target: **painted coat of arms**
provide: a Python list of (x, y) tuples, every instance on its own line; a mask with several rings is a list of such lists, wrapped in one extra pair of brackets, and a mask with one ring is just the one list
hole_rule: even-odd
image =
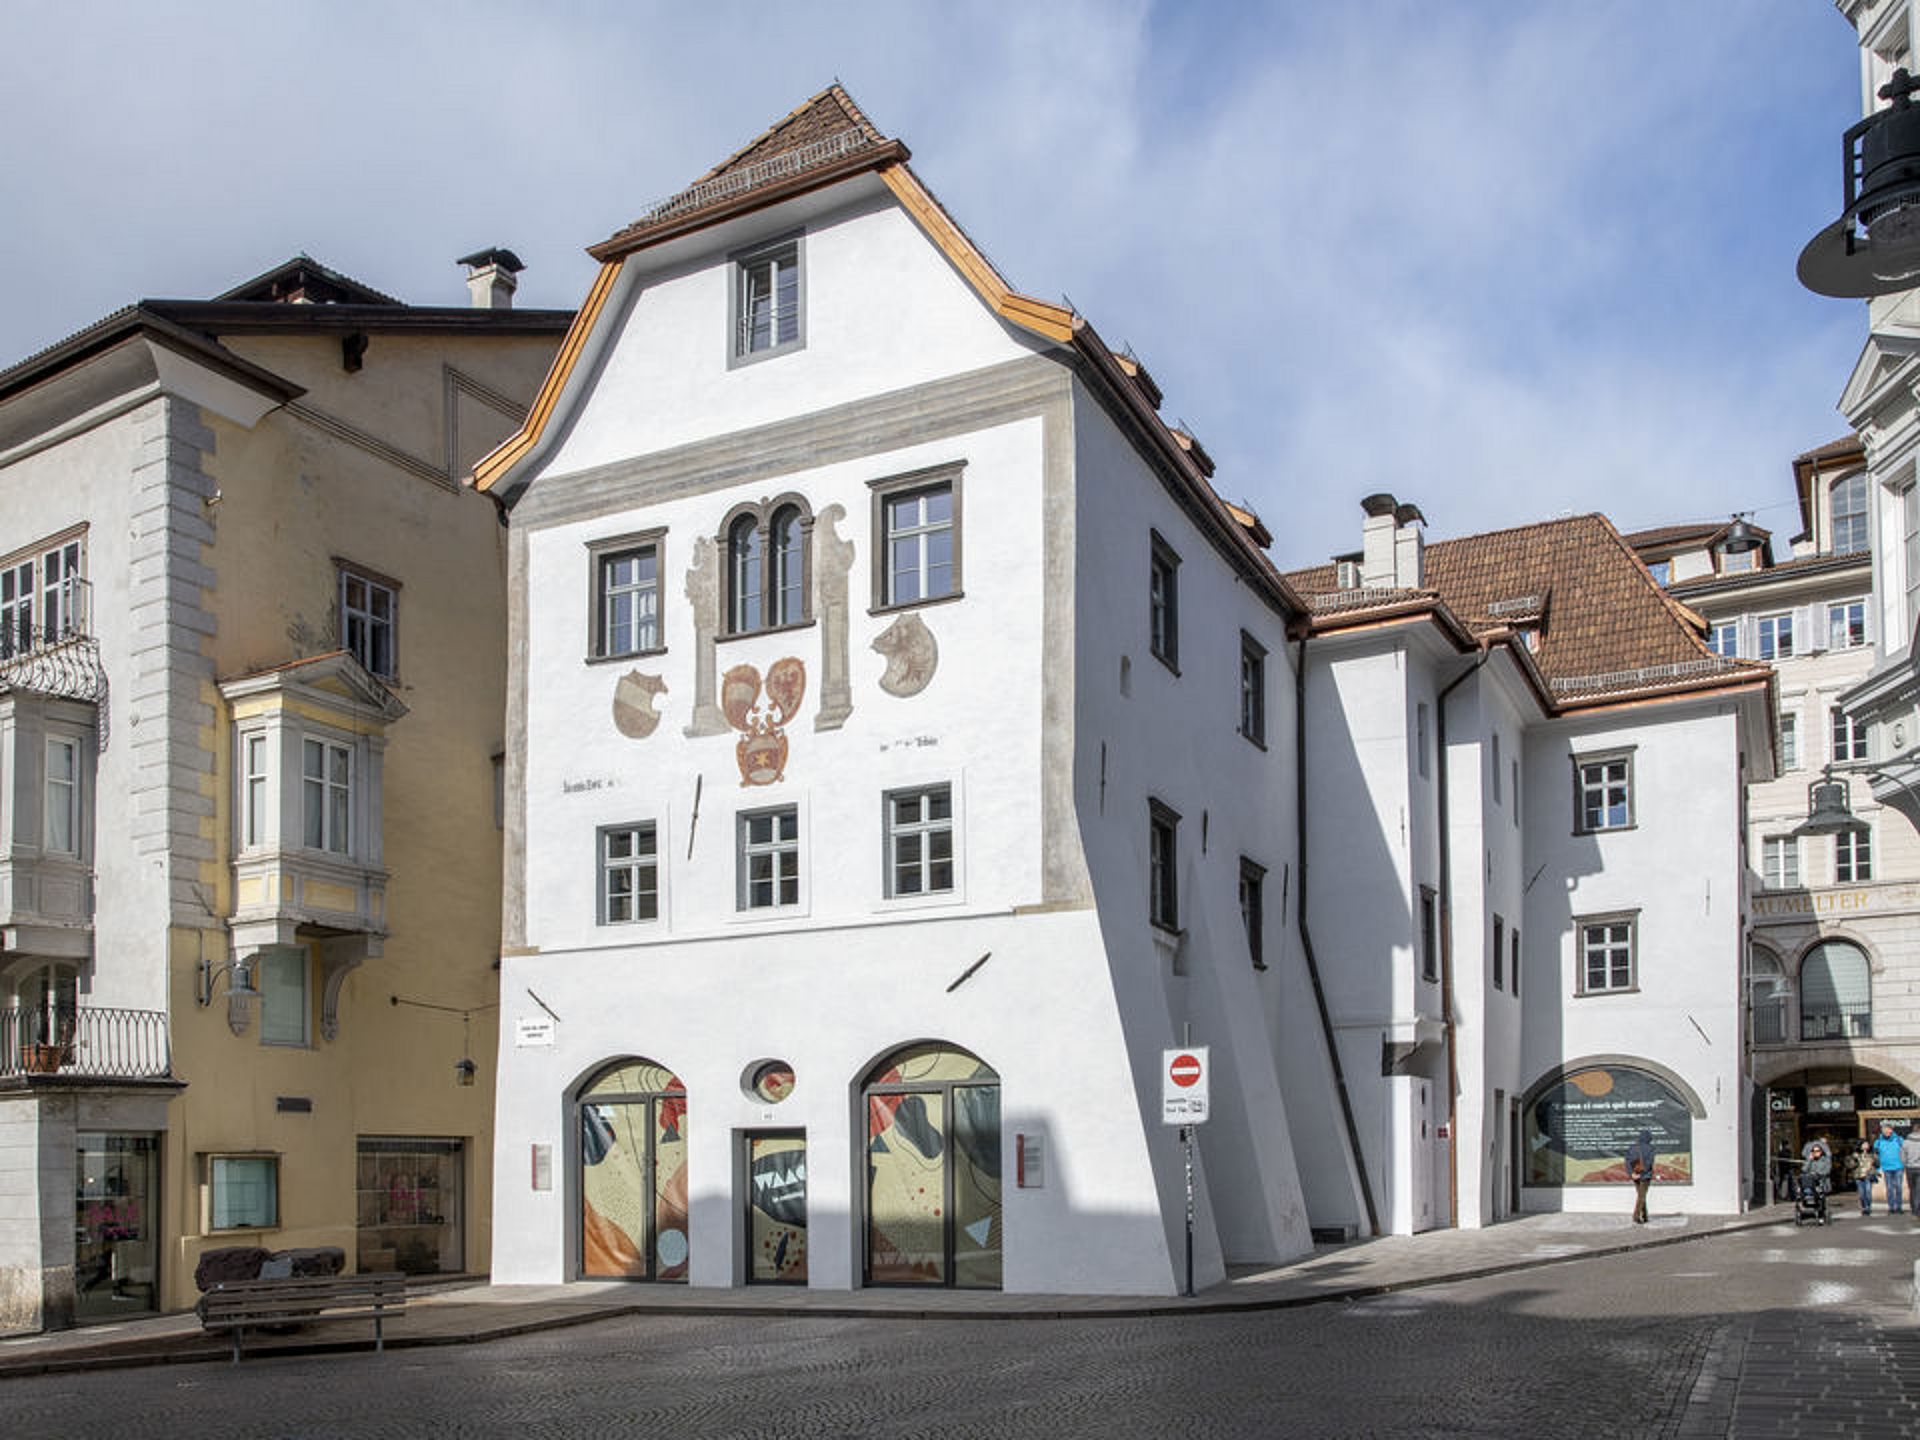
[(783, 657), (769, 666), (763, 689), (761, 673), (751, 663), (730, 667), (722, 678), (720, 703), (728, 723), (743, 734), (735, 748), (743, 786), (767, 785), (783, 780), (790, 745), (784, 728), (797, 716), (806, 688), (805, 664), (796, 657)]

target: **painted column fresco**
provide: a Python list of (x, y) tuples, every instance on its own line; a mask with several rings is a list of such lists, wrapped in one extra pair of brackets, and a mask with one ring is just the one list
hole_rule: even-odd
[(934, 1044), (901, 1051), (878, 1067), (866, 1090), (868, 1173), (867, 1202), (867, 1283), (997, 1289), (1002, 1282), (999, 1088), (996, 1074), (971, 1054)]
[(687, 1273), (686, 1099), (680, 1080), (662, 1067), (643, 1061), (612, 1070), (593, 1083), (580, 1102), (580, 1160), (581, 1276), (587, 1278), (685, 1280)]
[(691, 719), (683, 732), (691, 738), (725, 733), (728, 725), (716, 702), (716, 637), (720, 621), (721, 599), (720, 559), (717, 543), (709, 536), (700, 536), (694, 540), (694, 556), (685, 578), (685, 595), (689, 602), (695, 635), (695, 689)]
[(815, 612), (821, 624), (821, 700), (814, 724), (816, 731), (840, 728), (853, 710), (849, 668), (848, 607), (848, 575), (855, 559), (855, 546), (838, 535), (834, 527), (846, 517), (845, 507), (837, 502), (824, 506), (813, 526), (815, 594)]

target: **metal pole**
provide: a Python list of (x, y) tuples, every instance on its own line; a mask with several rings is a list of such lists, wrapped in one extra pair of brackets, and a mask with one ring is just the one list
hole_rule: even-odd
[(1190, 1298), (1194, 1295), (1193, 1243), (1195, 1212), (1194, 1175), (1193, 1162), (1193, 1125), (1182, 1127), (1182, 1136), (1185, 1147), (1185, 1170), (1186, 1192), (1185, 1227), (1185, 1295)]

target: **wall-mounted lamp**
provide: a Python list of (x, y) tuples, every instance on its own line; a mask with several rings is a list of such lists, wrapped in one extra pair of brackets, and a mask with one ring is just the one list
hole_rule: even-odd
[(230, 976), (229, 1000), (249, 1000), (259, 998), (260, 993), (253, 981), (253, 957), (249, 956), (216, 965), (202, 956), (198, 968), (197, 1001), (202, 1008), (210, 1007), (213, 1002), (214, 986), (222, 976)]
[(477, 1067), (476, 1062), (469, 1058), (463, 1056), (455, 1065), (456, 1083), (460, 1086), (467, 1087), (474, 1086), (476, 1079)]
[(1809, 817), (1791, 832), (1796, 837), (1837, 835), (1843, 833), (1867, 831), (1872, 827), (1851, 813), (1846, 778), (1834, 778), (1832, 765), (1823, 768), (1823, 778), (1811, 783), (1808, 788)]
[(1894, 293), (1920, 285), (1920, 108), (1911, 100), (1920, 83), (1901, 67), (1877, 93), (1890, 104), (1848, 129), (1843, 136), (1844, 171), (1843, 209), (1838, 219), (1821, 230), (1804, 248), (1797, 266), (1800, 283), (1816, 293), (1833, 297), (1862, 298)]

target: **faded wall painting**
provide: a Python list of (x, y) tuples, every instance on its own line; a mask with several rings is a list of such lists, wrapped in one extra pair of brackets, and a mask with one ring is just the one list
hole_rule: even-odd
[(886, 659), (886, 667), (879, 683), (885, 693), (902, 698), (918, 695), (931, 682), (938, 665), (939, 652), (935, 637), (919, 614), (910, 612), (899, 615), (889, 627), (871, 642), (871, 648)]
[(616, 729), (625, 737), (642, 740), (652, 735), (658, 726), (661, 717), (654, 707), (655, 698), (668, 690), (663, 677), (631, 670), (616, 683), (612, 704), (612, 716)]
[(721, 684), (721, 709), (728, 725), (743, 733), (735, 748), (742, 786), (768, 785), (783, 780), (790, 745), (785, 730), (797, 715), (806, 690), (805, 664), (796, 657), (783, 657), (769, 667), (763, 687), (760, 672), (752, 664), (740, 664), (728, 669)]

